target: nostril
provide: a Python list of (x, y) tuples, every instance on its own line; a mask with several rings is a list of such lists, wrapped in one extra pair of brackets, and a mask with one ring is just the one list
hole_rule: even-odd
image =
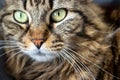
[(37, 48), (40, 49), (40, 48), (43, 43), (43, 42), (40, 43), (36, 45), (35, 43), (34, 43)]
[(38, 49), (40, 49), (40, 48), (44, 41), (44, 39), (33, 39), (31, 40)]

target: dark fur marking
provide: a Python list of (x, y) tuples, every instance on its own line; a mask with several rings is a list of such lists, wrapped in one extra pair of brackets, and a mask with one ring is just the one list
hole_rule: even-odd
[(23, 2), (24, 9), (26, 10), (27, 0), (22, 0)]
[(2, 22), (4, 17), (12, 14), (10, 13), (6, 13), (2, 15), (0, 19), (0, 22)]

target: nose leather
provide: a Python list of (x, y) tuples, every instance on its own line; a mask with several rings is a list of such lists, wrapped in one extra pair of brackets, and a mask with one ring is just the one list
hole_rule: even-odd
[(32, 41), (37, 48), (40, 49), (41, 46), (44, 41), (44, 39), (32, 39)]

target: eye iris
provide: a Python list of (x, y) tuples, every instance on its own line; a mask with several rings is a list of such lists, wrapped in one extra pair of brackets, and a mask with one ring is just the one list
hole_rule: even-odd
[(64, 19), (67, 13), (65, 9), (58, 9), (60, 10), (55, 10), (57, 11), (53, 12), (52, 16), (52, 20), (56, 22), (58, 22)]
[(20, 11), (17, 11), (14, 13), (14, 17), (17, 22), (24, 23), (28, 21), (28, 17), (27, 16), (24, 12)]

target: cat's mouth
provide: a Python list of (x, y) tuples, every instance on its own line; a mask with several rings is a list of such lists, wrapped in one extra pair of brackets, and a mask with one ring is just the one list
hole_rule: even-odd
[(56, 56), (54, 54), (48, 53), (50, 54), (46, 53), (43, 53), (39, 51), (36, 51), (32, 52), (23, 52), (30, 57), (30, 58), (40, 62), (44, 62), (49, 61), (55, 58)]
[(26, 48), (21, 47), (21, 52), (22, 50), (23, 54), (27, 55), (32, 59), (36, 60), (37, 61), (44, 62), (49, 61), (55, 58), (57, 53), (57, 51), (51, 51), (50, 48), (46, 48), (46, 47), (43, 43), (39, 49), (33, 44), (30, 44), (32, 45)]
[(45, 56), (47, 54), (44, 54), (39, 51), (39, 52), (34, 55), (42, 56)]
[(43, 38), (32, 38), (32, 39), (28, 37), (24, 36), (23, 40), (22, 38), (22, 42), (23, 42), (21, 47), (20, 48), (23, 53), (24, 54), (29, 55), (27, 56), (31, 56), (29, 57), (38, 61), (50, 61), (50, 60), (55, 58), (59, 56), (59, 52), (64, 48), (64, 42), (60, 39), (59, 38), (61, 37), (57, 37), (53, 35), (50, 35), (47, 39), (42, 37)]

